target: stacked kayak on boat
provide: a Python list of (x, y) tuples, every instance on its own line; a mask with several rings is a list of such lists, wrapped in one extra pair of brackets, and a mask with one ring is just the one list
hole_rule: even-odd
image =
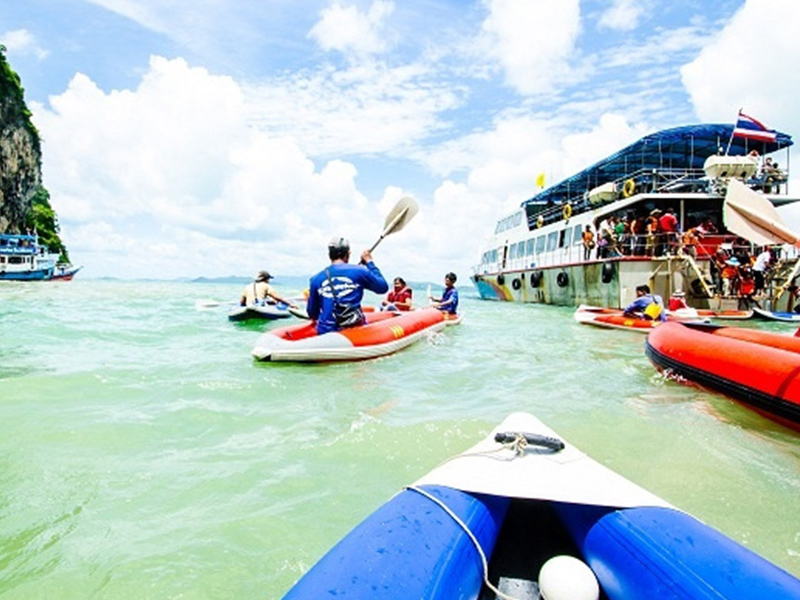
[(243, 306), (237, 306), (231, 309), (228, 314), (228, 319), (232, 321), (242, 321), (254, 319), (269, 320), (273, 320), (287, 318), (293, 316), (290, 311), (288, 305), (280, 303), (278, 304), (263, 304)]
[(443, 314), (434, 307), (406, 312), (365, 312), (366, 324), (359, 326), (319, 335), (313, 322), (278, 328), (265, 333), (260, 337), (252, 351), (253, 356), (260, 360), (305, 362), (366, 359), (393, 353), (434, 332), (441, 331), (446, 325)]
[(743, 403), (769, 418), (800, 431), (800, 338), (787, 335), (757, 330), (698, 323), (687, 324), (666, 323), (649, 333), (645, 347), (647, 355), (658, 370), (676, 374), (690, 381), (723, 393)]
[(750, 550), (595, 461), (561, 439), (532, 415), (519, 412), (510, 416), (477, 446), (451, 459), (399, 493), (359, 524), (311, 568), (287, 593), (283, 600), (315, 600), (334, 597), (363, 600), (514, 598), (532, 600), (596, 600), (600, 593), (611, 600), (748, 599), (795, 600), (800, 597), (800, 580)]

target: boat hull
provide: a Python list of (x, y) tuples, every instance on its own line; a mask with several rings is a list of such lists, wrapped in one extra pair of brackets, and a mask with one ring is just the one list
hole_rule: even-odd
[(789, 312), (771, 311), (757, 307), (754, 307), (753, 311), (755, 316), (762, 319), (767, 320), (796, 323), (800, 323), (800, 314)]
[(677, 323), (668, 323), (649, 333), (645, 346), (646, 354), (658, 370), (678, 375), (702, 386), (726, 394), (764, 415), (784, 425), (800, 431), (800, 338), (757, 330), (694, 324), (690, 326)]
[(252, 351), (252, 355), (259, 360), (303, 362), (362, 360), (390, 354), (410, 345), (431, 333), (443, 330), (446, 324), (443, 314), (433, 308), (398, 313), (390, 312), (365, 312), (367, 323), (361, 326), (317, 335), (314, 322), (280, 328), (267, 332), (261, 336)]
[[(307, 600), (339, 596), (355, 600), (424, 598), (428, 600), (494, 598), (484, 587), (481, 553), (486, 559), (492, 585), (509, 592), (509, 584), (531, 592), (523, 598), (539, 598), (536, 574), (551, 556), (566, 554), (581, 558), (590, 568), (606, 596), (612, 600), (746, 598), (797, 599), (800, 595), (800, 581), (758, 555), (594, 461), (566, 442), (562, 451), (532, 445), (513, 448), (493, 441), (502, 431), (551, 437), (555, 434), (528, 414), (512, 415), (483, 442), (448, 461), (386, 502), (319, 560), (285, 596), (283, 600)], [(495, 494), (473, 489), (488, 486)]]
[(51, 279), (53, 271), (52, 267), (43, 269), (34, 269), (26, 271), (0, 271), (0, 281), (41, 281)]

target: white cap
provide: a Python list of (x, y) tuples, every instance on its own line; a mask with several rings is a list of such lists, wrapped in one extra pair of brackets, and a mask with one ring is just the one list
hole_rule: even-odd
[(599, 600), (599, 585), (593, 572), (584, 562), (574, 557), (566, 555), (560, 555), (549, 559), (542, 567), (539, 573), (539, 582), (540, 594), (544, 600)]

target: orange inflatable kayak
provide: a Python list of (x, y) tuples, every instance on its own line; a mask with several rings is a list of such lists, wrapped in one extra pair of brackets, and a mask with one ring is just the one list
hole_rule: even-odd
[(404, 348), (432, 332), (440, 331), (446, 327), (444, 315), (434, 307), (406, 312), (365, 312), (367, 323), (360, 326), (319, 335), (313, 322), (278, 328), (265, 333), (260, 337), (252, 351), (252, 355), (259, 360), (307, 362), (351, 360), (361, 360), (386, 355)]
[(723, 393), (743, 403), (767, 417), (800, 432), (800, 338), (777, 333), (756, 330), (697, 323), (687, 324), (666, 322), (649, 333), (646, 343), (646, 354), (659, 371), (670, 372), (710, 389)]
[(624, 315), (622, 310), (584, 305), (580, 305), (573, 316), (578, 323), (608, 328), (622, 329), (647, 333), (661, 324), (661, 321), (648, 320)]

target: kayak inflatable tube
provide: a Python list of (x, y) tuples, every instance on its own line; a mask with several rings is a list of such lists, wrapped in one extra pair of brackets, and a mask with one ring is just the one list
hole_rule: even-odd
[(282, 304), (274, 305), (270, 304), (264, 305), (238, 306), (231, 309), (228, 314), (229, 321), (240, 321), (252, 319), (272, 320), (279, 319), (288, 318), (292, 316), (288, 309), (288, 305)]
[(604, 328), (619, 329), (647, 333), (661, 324), (661, 321), (648, 320), (624, 315), (623, 311), (618, 309), (580, 305), (573, 316), (578, 323)]
[(560, 504), (557, 509), (610, 600), (671, 600), (702, 599), (706, 600), (758, 598), (783, 599), (800, 597), (800, 581), (770, 562), (687, 514), (673, 508), (657, 507), (640, 507), (611, 511), (597, 519), (597, 508)]
[[(473, 543), (463, 529), (432, 500), (414, 490), (406, 489), (387, 502), (361, 523), (335, 546), (284, 596), (284, 600), (304, 600), (341, 597), (353, 600), (404, 599), (449, 600), (455, 598), (478, 598), (483, 581), (483, 570), (481, 561)], [(509, 498), (471, 494), (442, 486), (422, 486), (423, 491), (440, 500), (462, 520), (477, 539), (488, 559), (491, 555), (509, 504)]]
[(405, 312), (365, 312), (366, 321), (365, 325), (319, 335), (313, 322), (274, 329), (261, 335), (251, 353), (257, 360), (304, 362), (351, 360), (361, 360), (386, 355), (404, 348), (432, 332), (440, 331), (446, 327), (445, 316), (434, 307)]
[(794, 429), (800, 430), (800, 338), (758, 330), (711, 325), (674, 323), (668, 322), (650, 332), (645, 345), (646, 354), (659, 371), (669, 371), (707, 388), (715, 390), (742, 402), (765, 416)]

